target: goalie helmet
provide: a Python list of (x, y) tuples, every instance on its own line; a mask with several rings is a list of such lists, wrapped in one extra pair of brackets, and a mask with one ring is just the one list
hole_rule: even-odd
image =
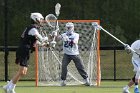
[(45, 18), (41, 15), (43, 14), (37, 13), (31, 13), (30, 17), (33, 21), (38, 22), (39, 22), (43, 19)]
[(68, 22), (67, 24), (66, 22), (66, 29), (68, 34), (72, 34), (72, 33), (74, 30), (74, 24), (72, 22)]

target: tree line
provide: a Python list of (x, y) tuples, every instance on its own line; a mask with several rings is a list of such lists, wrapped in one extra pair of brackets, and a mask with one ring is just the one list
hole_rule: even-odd
[[(54, 13), (54, 7), (56, 3), (60, 3), (62, 5), (61, 8), (61, 13), (59, 19), (66, 19), (64, 20), (71, 19), (82, 19), (91, 20), (89, 19), (96, 20), (100, 20), (102, 27), (124, 42), (130, 44), (135, 40), (140, 38), (140, 30), (139, 32), (140, 26), (139, 27), (140, 21), (140, 0), (93, 0), (0, 0), (0, 33), (1, 31), (0, 38), (0, 46), (4, 46), (4, 39), (5, 27), (7, 27), (8, 43), (9, 46), (14, 45), (18, 45), (20, 35), (24, 29), (29, 23), (30, 25), (30, 13), (33, 12), (39, 12), (43, 14), (45, 16), (50, 13)], [(101, 31), (101, 45), (111, 45), (115, 46), (118, 45), (122, 45), (119, 43), (115, 40), (105, 33)], [(6, 18), (8, 21), (7, 24), (5, 22)], [(8, 2), (6, 6), (5, 1)], [(7, 13), (7, 18), (5, 15), (5, 13)]]

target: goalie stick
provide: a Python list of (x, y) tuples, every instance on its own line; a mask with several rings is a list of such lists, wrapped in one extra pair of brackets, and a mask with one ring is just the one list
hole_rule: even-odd
[(126, 47), (132, 51), (133, 52), (140, 56), (140, 54), (138, 53), (127, 44), (126, 44), (113, 35), (106, 30), (101, 26), (99, 25), (95, 22), (93, 22), (92, 25), (96, 30), (102, 30), (109, 35), (119, 42), (125, 47)]
[[(54, 28), (57, 33), (59, 29), (58, 20), (58, 19), (60, 12), (61, 5), (58, 3), (55, 5), (55, 12), (56, 16), (53, 14), (48, 14), (45, 18), (45, 19), (50, 27)], [(55, 47), (56, 41), (55, 40), (55, 36), (54, 36), (51, 43), (52, 43), (52, 47)]]

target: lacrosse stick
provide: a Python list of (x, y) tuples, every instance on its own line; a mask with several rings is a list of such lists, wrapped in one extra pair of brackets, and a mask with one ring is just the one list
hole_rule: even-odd
[(140, 54), (138, 53), (127, 44), (126, 44), (113, 35), (103, 28), (102, 26), (98, 25), (98, 23), (97, 22), (93, 22), (92, 25), (95, 29), (96, 30), (102, 30), (109, 35), (119, 42), (123, 45), (125, 46), (123, 47), (126, 47), (132, 51), (133, 52), (140, 56)]
[[(54, 28), (57, 33), (59, 29), (58, 23), (58, 19), (60, 12), (61, 5), (58, 3), (55, 5), (55, 12), (56, 16), (53, 14), (48, 14), (45, 18), (45, 19), (50, 27)], [(56, 41), (55, 40), (55, 36), (54, 36), (52, 41), (51, 44), (52, 42), (52, 47), (55, 47)]]

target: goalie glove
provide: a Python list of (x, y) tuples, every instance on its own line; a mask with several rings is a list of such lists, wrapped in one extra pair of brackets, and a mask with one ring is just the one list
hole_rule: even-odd
[(66, 35), (62, 35), (62, 40), (65, 41), (70, 41), (69, 37)]

